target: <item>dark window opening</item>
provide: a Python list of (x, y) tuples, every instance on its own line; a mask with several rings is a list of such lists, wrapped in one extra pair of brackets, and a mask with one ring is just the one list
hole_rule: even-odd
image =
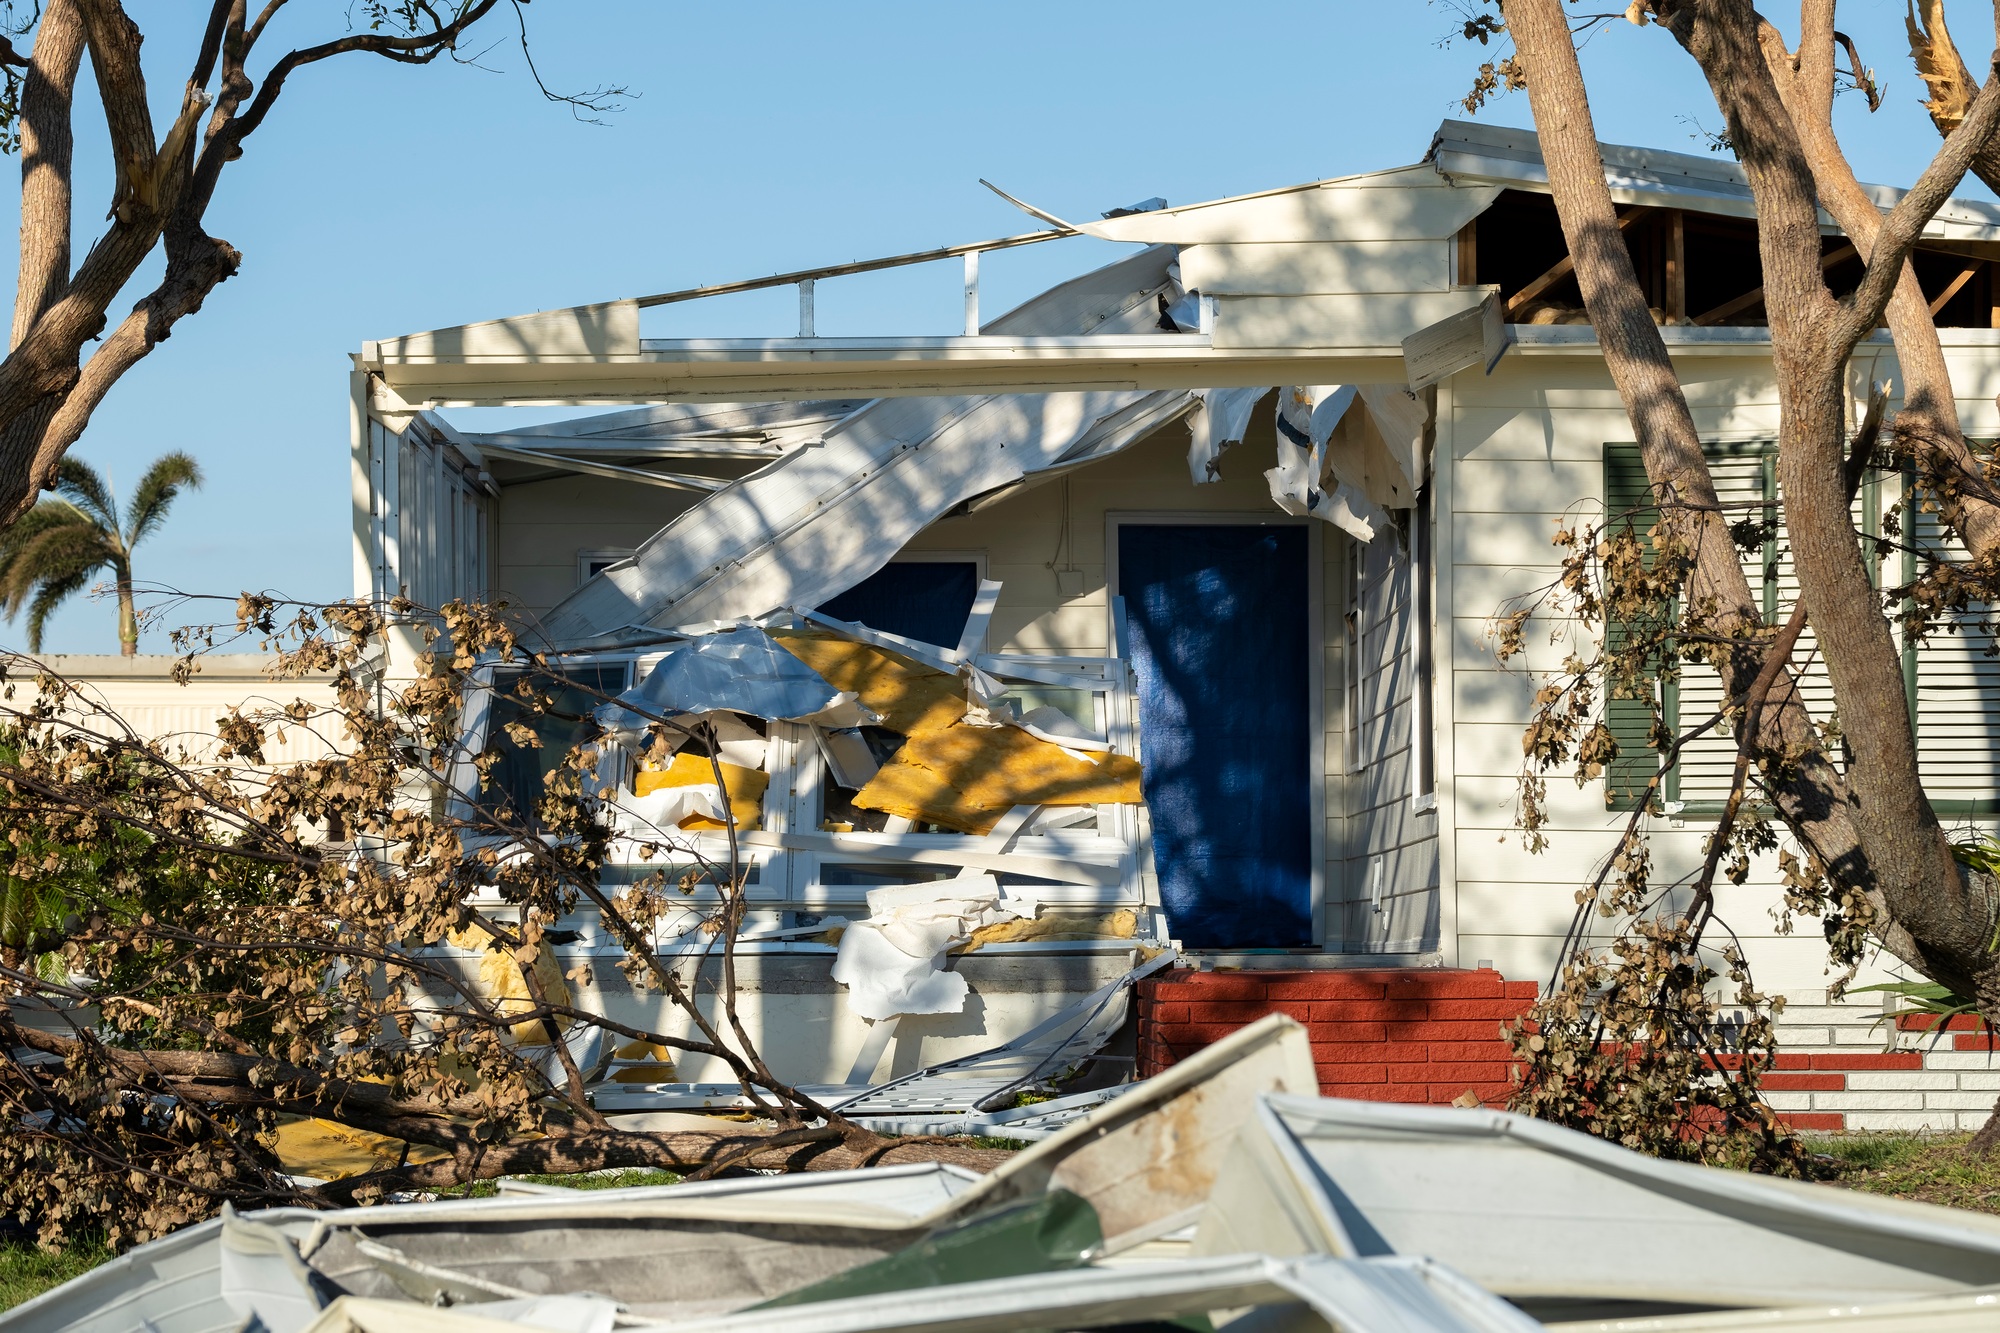
[[(599, 731), (591, 713), (609, 697), (615, 697), (627, 687), (627, 663), (571, 666), (560, 679), (544, 673), (509, 670), (496, 672), (486, 731), (486, 746), (500, 755), (482, 785), (477, 806), (482, 814), (536, 825), (536, 809), (546, 789), (548, 775), (564, 763), (571, 749), (596, 737)], [(545, 710), (532, 709), (517, 694), (526, 679), (535, 693), (548, 696), (551, 705)], [(522, 745), (508, 732), (509, 725), (526, 725), (540, 745)]]
[(978, 564), (972, 561), (895, 561), (818, 607), (821, 613), (840, 620), (862, 623), (873, 629), (949, 648), (957, 645), (976, 596), (979, 580)]
[[(853, 803), (859, 789), (842, 786), (835, 779), (831, 768), (822, 762), (821, 812), (822, 826), (828, 828), (844, 825), (857, 832), (884, 832), (889, 816), (884, 812), (856, 807)], [(877, 764), (885, 764), (899, 751), (907, 738), (902, 734), (878, 726), (863, 726), (859, 730)], [(928, 825), (914, 831), (932, 831)]]

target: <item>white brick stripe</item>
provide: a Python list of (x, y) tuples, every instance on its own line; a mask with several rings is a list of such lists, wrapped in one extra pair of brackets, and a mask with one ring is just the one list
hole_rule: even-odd
[(1956, 1050), (1956, 1034), (1898, 1030), (1885, 1018), (1881, 996), (1863, 996), (1842, 1004), (1827, 1004), (1821, 992), (1791, 996), (1777, 1026), (1778, 1054), (1789, 1057), (1820, 1055), (1850, 1057), (1867, 1052), (1910, 1052), (1922, 1056), (1921, 1069), (1780, 1069), (1774, 1075), (1840, 1076), (1846, 1085), (1840, 1090), (1774, 1090), (1765, 1095), (1775, 1111), (1843, 1117), (1846, 1129), (1864, 1131), (1972, 1131), (1984, 1124), (2000, 1094), (2000, 1052)]

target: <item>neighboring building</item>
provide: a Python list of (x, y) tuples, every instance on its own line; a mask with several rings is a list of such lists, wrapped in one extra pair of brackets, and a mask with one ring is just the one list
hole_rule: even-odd
[[(1149, 763), (1149, 809), (1007, 843), (1117, 862), (1118, 875), (1047, 888), (1044, 905), (1074, 914), (1132, 908), (1211, 970), (1372, 969), (1367, 977), (1166, 981), (1155, 993), (1146, 1061), (1272, 1003), (1357, 1035), (1322, 1045), (1328, 1086), (1446, 1099), (1469, 1085), (1492, 1097), (1505, 1085), (1497, 1042), (1405, 1030), (1401, 1046), (1352, 1004), (1404, 1001), (1391, 1020), (1496, 1023), (1551, 972), (1583, 883), (1614, 839), (1640, 750), (1600, 782), (1549, 782), (1550, 851), (1530, 856), (1512, 825), (1535, 670), (1557, 666), (1579, 626), (1531, 620), (1525, 664), (1494, 661), (1488, 618), (1558, 576), (1557, 526), (1644, 496), (1626, 417), (1578, 301), (1533, 133), (1447, 122), (1419, 165), (1184, 207), (1127, 213), (1077, 230), (1144, 248), (980, 326), (971, 266), (965, 336), (815, 338), (806, 275), (800, 338), (668, 340), (643, 337), (642, 311), (683, 293), (554, 311), (366, 343), (353, 372), (356, 591), (366, 596), (506, 598), (563, 647), (591, 646), (620, 682), (645, 669), (661, 629), (811, 607), (951, 648), (982, 579), (1002, 587), (967, 656), (985, 666), (1041, 670), (1075, 714)], [(1739, 169), (1715, 158), (1606, 147), (1607, 177), (1727, 500), (1777, 502), (1769, 451), (1778, 420), (1750, 194)], [(1776, 872), (1764, 864), (1725, 908), (1766, 990), (1786, 994), (1787, 1078), (1771, 1083), (1781, 1107), (1820, 1127), (1983, 1121), (2000, 1075), (1982, 1050), (1920, 1052), (1871, 998), (1829, 1007), (1819, 932), (1778, 933)], [(815, 746), (774, 730), (755, 901), (776, 927), (855, 910), (866, 887), (915, 874), (869, 861), (868, 846), (968, 847), (965, 834), (823, 833), (834, 788)], [(899, 1073), (1006, 1035), (1127, 966), (1130, 940), (996, 945), (959, 960), (977, 1001), (964, 1013), (903, 1022), (888, 1067)], [(1935, 306), (1968, 433), (2000, 435), (2000, 207), (1955, 200), (1929, 226), (1914, 265)], [(1967, 633), (1912, 651), (1908, 673), (1928, 783), (1949, 817), (1985, 826), (1994, 816), (2000, 668)], [(838, 1079), (867, 1039), (828, 978), (825, 945), (753, 945), (753, 1003), (781, 1073)], [(1654, 841), (1660, 883), (1694, 868), (1724, 772), (1725, 737), (1686, 763)], [(556, 404), (630, 409), (501, 433), (457, 430), (439, 409)], [(1856, 352), (1851, 389), (1895, 375), (1894, 348), (1878, 334)], [(1825, 243), (1832, 281), (1853, 280), (1860, 265), (1829, 223)], [(1781, 596), (1791, 573), (1780, 541), (1753, 572)], [(1691, 668), (1677, 704), (1690, 717), (1717, 689)], [(1878, 510), (1897, 493), (1893, 478), (1863, 497)]]
[[(193, 674), (183, 683), (175, 678), (179, 655), (150, 653), (135, 655), (45, 655), (35, 660), (78, 689), (80, 701), (70, 711), (86, 727), (107, 731), (113, 716), (138, 737), (159, 742), (203, 765), (218, 763), (217, 721), (234, 709), (250, 714), (272, 714), (301, 699), (315, 709), (332, 710), (336, 704), (331, 673), (315, 673), (299, 679), (276, 680), (269, 674), (275, 658), (258, 653), (217, 653), (198, 656)], [(319, 759), (330, 750), (318, 722), (287, 726), (264, 748), (269, 766)], [(33, 683), (20, 679), (15, 686), (26, 695)], [(94, 719), (85, 712), (102, 712)]]

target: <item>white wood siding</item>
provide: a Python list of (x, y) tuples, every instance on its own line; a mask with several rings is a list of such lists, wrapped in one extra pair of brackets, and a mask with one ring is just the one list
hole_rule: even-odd
[(1345, 542), (1336, 626), (1345, 652), (1348, 642), (1356, 644), (1356, 658), (1345, 665), (1351, 687), (1342, 705), (1354, 704), (1353, 730), (1329, 759), (1343, 769), (1345, 818), (1332, 821), (1345, 826), (1328, 843), (1343, 849), (1339, 893), (1328, 920), (1345, 952), (1405, 955), (1436, 951), (1440, 942), (1440, 894), (1439, 821), (1434, 808), (1419, 810), (1415, 799), (1414, 700), (1418, 688), (1416, 636), (1427, 631), (1416, 623), (1416, 579), (1422, 575), (1413, 550), (1392, 527), (1369, 543)]
[[(1524, 653), (1504, 668), (1495, 661), (1486, 629), (1503, 600), (1547, 586), (1559, 574), (1559, 553), (1550, 540), (1558, 524), (1603, 513), (1603, 443), (1631, 439), (1631, 428), (1601, 361), (1510, 355), (1489, 378), (1474, 370), (1454, 377), (1440, 413), (1438, 467), (1450, 467), (1447, 548), (1451, 627), (1440, 669), (1449, 671), (1450, 752), (1439, 778), (1455, 829), (1446, 860), (1453, 868), (1446, 914), (1457, 921), (1446, 962), (1490, 960), (1511, 978), (1545, 978), (1575, 910), (1575, 896), (1612, 848), (1626, 815), (1606, 809), (1603, 785), (1551, 774), (1547, 784), (1548, 850), (1539, 856), (1524, 851), (1514, 824), (1522, 741), (1539, 673), (1555, 669), (1572, 649), (1588, 653), (1593, 643), (1581, 626), (1540, 615), (1531, 620)], [(1773, 862), (1763, 859), (1745, 886), (1724, 888), (1723, 916), (1745, 943), (1761, 989), (1795, 994), (1822, 991), (1828, 981), (1825, 946), (1811, 921), (1780, 935), (1772, 914), (1782, 900)], [(1961, 640), (1941, 645), (1922, 668), (1920, 698), (1932, 699), (1934, 718), (1946, 697), (1976, 696), (1980, 712), (1934, 722), (1926, 765), (1938, 780), (1937, 798), (1993, 795), (1961, 730), (1986, 726), (1985, 696), (1963, 686), (2000, 684), (2000, 672), (1972, 661), (1980, 646)], [(1778, 411), (1768, 360), (1739, 356), (1678, 360), (1697, 427), (1706, 440), (1775, 436)], [(1698, 869), (1708, 820), (1653, 818), (1656, 885)], [(1697, 756), (1683, 782), (1683, 800), (1702, 799), (1720, 785), (1726, 738)], [(1691, 672), (1682, 694), (1683, 720), (1714, 706), (1714, 691)], [(1717, 480), (1742, 499), (1755, 498), (1750, 469), (1724, 466)], [(1968, 429), (1996, 425), (1993, 405), (1968, 406)], [(1823, 682), (1807, 691), (1816, 710), (1831, 703)], [(1791, 596), (1789, 561), (1780, 566), (1783, 597)], [(1876, 378), (1893, 375), (1892, 367), (1876, 365)]]
[(538, 481), (507, 485), (494, 503), (497, 514), (496, 594), (532, 613), (544, 613), (579, 586), (579, 551), (612, 548), (635, 548), (703, 497), (698, 493), (579, 475), (562, 475)]
[(368, 475), (377, 492), (373, 530), (374, 597), (387, 599), (402, 595), (424, 607), (435, 609), (454, 599), (486, 597), (493, 588), (493, 505), (478, 479), (478, 467), (419, 421), (413, 421), (398, 434), (378, 420), (367, 421)]

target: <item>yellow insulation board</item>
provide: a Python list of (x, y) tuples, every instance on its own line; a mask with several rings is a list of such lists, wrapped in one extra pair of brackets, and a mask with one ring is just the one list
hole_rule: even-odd
[(886, 650), (822, 632), (775, 630), (770, 634), (781, 646), (808, 664), (838, 690), (854, 692), (862, 704), (882, 718), (883, 727), (909, 735), (950, 727), (964, 715), (967, 705), (960, 679)]
[(1053, 914), (992, 923), (975, 929), (968, 943), (955, 949), (955, 953), (973, 952), (988, 944), (1024, 942), (1067, 942), (1109, 939), (1131, 939), (1136, 935), (1137, 915), (1132, 909), (1126, 908), (1099, 915)]
[(671, 1082), (677, 1080), (670, 1050), (662, 1044), (635, 1039), (617, 1047), (613, 1054), (618, 1060), (628, 1062), (611, 1074), (611, 1081), (622, 1083), (648, 1083)]
[[(459, 948), (479, 951), (477, 988), (483, 998), (501, 1015), (537, 1008), (513, 952), (496, 941), (483, 927), (475, 923), (448, 933), (449, 942)], [(549, 944), (542, 943), (532, 969), (546, 999), (553, 1004), (570, 1005), (571, 997), (565, 978)], [(538, 1019), (516, 1023), (508, 1033), (514, 1044), (542, 1044), (549, 1040), (546, 1025)]]
[[(635, 794), (643, 796), (664, 788), (715, 785), (714, 768), (708, 756), (679, 753), (663, 768), (643, 764), (634, 777)], [(769, 783), (769, 775), (762, 771), (723, 762), (720, 766), (727, 789), (730, 807), (740, 832), (760, 829), (763, 799)], [(678, 827), (687, 830), (720, 830), (727, 827), (718, 820), (698, 814), (691, 814), (679, 821)]]
[(400, 1140), (315, 1117), (283, 1118), (265, 1142), (287, 1171), (324, 1180), (343, 1179), (395, 1167), (402, 1161), (418, 1166), (450, 1155), (442, 1149), (426, 1145), (407, 1144)]
[(1139, 763), (1126, 755), (1106, 754), (1100, 762), (1081, 759), (1016, 727), (958, 727), (914, 734), (854, 799), (855, 806), (973, 833), (986, 834), (1013, 805), (1137, 804), (1142, 801)]

